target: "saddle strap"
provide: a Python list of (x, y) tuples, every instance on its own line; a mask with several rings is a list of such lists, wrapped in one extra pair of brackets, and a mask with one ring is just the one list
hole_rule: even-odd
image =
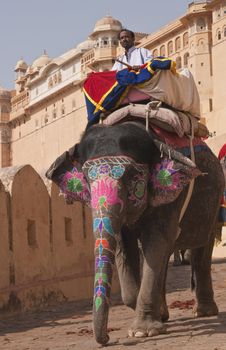
[[(189, 186), (187, 195), (185, 201), (181, 210), (180, 216), (179, 219), (179, 223), (180, 223), (185, 213), (191, 198), (193, 192), (195, 179), (193, 178), (190, 183)], [(191, 156), (191, 160), (195, 163), (195, 156), (193, 143), (194, 135), (194, 123), (192, 118), (188, 118), (190, 119), (191, 127), (191, 135), (188, 136), (190, 141)]]

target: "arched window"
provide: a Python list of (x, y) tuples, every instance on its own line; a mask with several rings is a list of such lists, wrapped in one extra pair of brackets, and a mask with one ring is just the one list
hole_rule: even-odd
[(198, 32), (206, 29), (206, 25), (205, 20), (204, 18), (198, 18), (197, 23), (197, 30)]
[(107, 37), (103, 37), (101, 40), (101, 45), (104, 46), (108, 46), (109, 44), (109, 38)]
[(183, 39), (183, 45), (184, 49), (186, 47), (188, 47), (188, 42), (189, 44), (188, 37), (188, 32), (186, 32), (185, 34), (184, 32)]
[(179, 69), (182, 67), (181, 58), (179, 55), (176, 59), (176, 68)]
[(158, 49), (154, 49), (152, 54), (154, 58), (158, 57)]
[(179, 51), (181, 48), (181, 38), (179, 37), (177, 37), (175, 41), (175, 45), (176, 51)]
[(160, 48), (160, 56), (166, 56), (165, 44), (164, 46), (163, 44)]
[(200, 38), (198, 41), (197, 45), (195, 45), (199, 48), (198, 49), (200, 53), (203, 49), (204, 51), (205, 46), (206, 42), (205, 44), (205, 39), (204, 38)]
[(221, 40), (221, 31), (219, 29), (217, 32), (217, 39), (220, 40)]
[(54, 106), (52, 113), (52, 117), (55, 119), (57, 116), (57, 110)]
[(188, 66), (188, 62), (189, 54), (187, 51), (184, 55), (184, 66), (187, 67)]
[(63, 103), (61, 106), (61, 114), (64, 115), (65, 115), (65, 105)]
[(170, 56), (173, 52), (173, 42), (171, 41), (169, 42), (168, 43), (168, 55)]
[(215, 11), (215, 19), (216, 21), (220, 19), (221, 17), (221, 9), (219, 6)]

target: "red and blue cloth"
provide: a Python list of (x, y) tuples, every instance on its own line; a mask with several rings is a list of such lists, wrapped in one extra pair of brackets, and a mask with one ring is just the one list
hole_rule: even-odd
[(146, 63), (140, 67), (139, 71), (130, 70), (126, 68), (120, 71), (95, 72), (89, 74), (88, 78), (85, 80), (83, 88), (85, 96), (88, 118), (88, 123), (93, 124), (98, 123), (100, 118), (100, 113), (110, 112), (119, 106), (121, 101), (123, 100), (128, 93), (130, 88), (134, 86), (140, 87), (139, 85), (149, 81), (153, 76), (157, 70), (170, 70), (174, 73), (176, 73), (176, 64), (172, 59), (163, 57), (157, 57)]

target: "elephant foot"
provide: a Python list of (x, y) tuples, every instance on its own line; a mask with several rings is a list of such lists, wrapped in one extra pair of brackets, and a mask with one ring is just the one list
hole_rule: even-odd
[(158, 321), (142, 320), (136, 321), (138, 320), (136, 320), (128, 331), (129, 338), (130, 337), (142, 338), (145, 337), (152, 337), (161, 334), (165, 334), (166, 332), (166, 328), (162, 323)]
[(106, 335), (100, 336), (96, 337), (98, 336), (95, 336), (97, 342), (102, 345), (106, 345), (108, 342), (110, 338), (107, 333)]
[(210, 302), (212, 303), (199, 303), (194, 309), (194, 313), (196, 317), (208, 317), (218, 315), (218, 308), (215, 302)]

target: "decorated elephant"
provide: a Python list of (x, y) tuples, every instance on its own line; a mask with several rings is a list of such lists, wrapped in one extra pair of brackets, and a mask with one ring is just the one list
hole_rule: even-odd
[[(129, 329), (129, 337), (151, 337), (165, 332), (164, 322), (169, 316), (165, 295), (165, 284), (169, 258), (175, 249), (191, 249), (191, 262), (196, 282), (195, 290), (197, 302), (195, 311), (197, 316), (211, 316), (219, 313), (214, 298), (211, 276), (211, 259), (214, 240), (214, 229), (224, 184), (223, 174), (218, 160), (207, 146), (202, 142), (195, 142), (195, 164), (170, 148), (161, 147), (161, 143), (156, 143), (151, 133), (145, 129), (145, 125), (134, 122), (125, 122), (112, 126), (98, 125), (90, 127), (84, 134), (75, 152), (80, 164), (75, 163), (70, 168), (71, 154), (66, 154), (65, 173), (55, 165), (51, 168), (48, 175), (57, 182), (69, 202), (79, 199), (89, 203), (92, 211), (95, 240), (95, 275), (93, 308), (94, 330), (96, 341), (101, 344), (106, 344), (109, 339), (107, 329), (113, 267), (116, 262), (121, 288), (122, 301), (136, 312), (134, 320)], [(190, 181), (195, 181), (190, 200), (185, 206)]]

